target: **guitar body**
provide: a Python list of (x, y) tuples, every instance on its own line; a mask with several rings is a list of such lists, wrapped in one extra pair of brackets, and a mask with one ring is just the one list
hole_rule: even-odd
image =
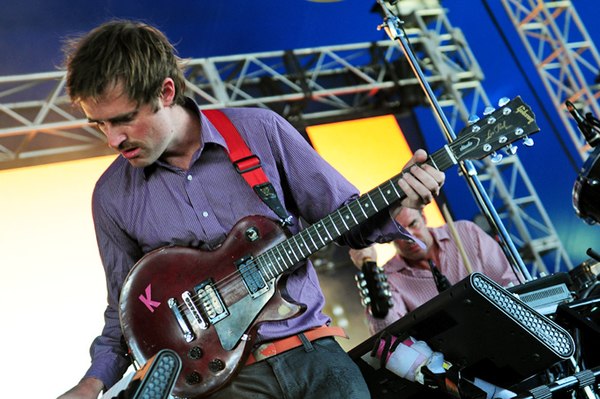
[[(175, 351), (182, 360), (182, 370), (173, 390), (173, 395), (190, 398), (201, 397), (216, 390), (230, 379), (244, 363), (255, 339), (258, 326), (261, 322), (287, 319), (304, 310), (300, 305), (291, 303), (282, 298), (277, 289), (278, 278), (268, 279), (262, 287), (247, 289), (248, 282), (241, 278), (239, 260), (250, 259), (288, 237), (283, 229), (273, 221), (259, 216), (250, 216), (243, 219), (236, 224), (221, 247), (214, 251), (202, 251), (197, 249), (175, 246), (160, 248), (145, 255), (131, 270), (121, 291), (120, 306), (120, 320), (124, 336), (136, 361), (143, 365), (159, 351), (166, 348)], [(186, 296), (192, 302), (190, 307), (186, 304)], [(248, 260), (250, 268), (252, 272), (252, 260)]]

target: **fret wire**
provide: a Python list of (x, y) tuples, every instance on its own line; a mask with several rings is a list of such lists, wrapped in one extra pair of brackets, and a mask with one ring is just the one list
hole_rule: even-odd
[(304, 244), (304, 245), (308, 252), (308, 254), (312, 253), (312, 252), (309, 247), (303, 236), (305, 234), (299, 233), (301, 234), (298, 234), (302, 240), (302, 241)]
[(269, 251), (268, 253), (268, 257), (269, 263), (268, 261), (269, 270), (271, 275), (271, 279), (278, 275), (278, 272), (277, 272), (275, 260), (273, 256), (273, 251)]
[(295, 235), (291, 238), (293, 239), (296, 246), (300, 252), (301, 257), (299, 259), (297, 255), (298, 260), (299, 260), (303, 259), (309, 255), (304, 253), (302, 249), (304, 245), (303, 243), (298, 242), (298, 238), (296, 238), (300, 235)]
[[(359, 223), (355, 216), (353, 210), (352, 212), (351, 207), (354, 203), (355, 202), (351, 203), (345, 207), (348, 211), (350, 215), (353, 219), (356, 224), (354, 225), (358, 225)], [(353, 225), (352, 227), (354, 227)]]
[(314, 247), (314, 251), (318, 250), (319, 247), (318, 246), (315, 242), (312, 237), (312, 234), (310, 234), (311, 229), (312, 231), (312, 226), (304, 230), (308, 235), (308, 236)]
[(318, 237), (324, 245), (326, 244), (323, 238), (318, 230), (318, 225), (319, 227), (320, 223), (315, 223), (317, 224), (313, 225), (316, 233)]
[(368, 215), (365, 211), (362, 202), (365, 198), (360, 198), (354, 202), (356, 214), (355, 214), (358, 226), (360, 224), (367, 219)]
[[(302, 259), (298, 257), (298, 256), (294, 249), (294, 248), (290, 243), (289, 246), (291, 252), (295, 258), (294, 264), (300, 261)], [(288, 242), (291, 242), (291, 240), (288, 240)], [(295, 241), (295, 238), (294, 239)]]
[(381, 191), (381, 186), (378, 186), (377, 188), (386, 204), (387, 205), (389, 206), (390, 204), (384, 194), (382, 190)]
[(273, 271), (273, 263), (270, 259), (271, 250), (268, 250), (268, 251), (260, 255), (259, 256), (260, 260), (266, 257), (267, 261), (265, 264), (263, 261), (263, 263), (267, 269), (268, 274), (271, 274), (270, 279), (274, 278), (276, 274)]
[(398, 191), (399, 187), (397, 187), (397, 183), (396, 185), (392, 180), (388, 181), (389, 184), (396, 194), (397, 195), (397, 199), (400, 199), (401, 197), (401, 193)]
[(277, 251), (277, 246), (275, 246), (272, 250), (271, 252), (272, 256), (272, 264), (275, 272), (278, 274), (281, 272), (281, 268), (279, 265), (280, 262), (278, 261), (277, 256), (276, 249)]
[(366, 199), (368, 199), (370, 203), (369, 208), (369, 217), (371, 217), (377, 213), (378, 213), (380, 209), (378, 205), (380, 201), (378, 199), (378, 192), (373, 192), (368, 194)]
[(281, 272), (281, 270), (280, 272), (279, 261), (277, 260), (277, 256), (276, 252), (277, 248), (276, 246), (269, 252), (271, 252), (272, 258), (272, 266), (277, 275), (278, 274)]
[(337, 227), (337, 225), (333, 219), (332, 215), (331, 214), (327, 216), (330, 218), (332, 224), (336, 230), (337, 234), (337, 237), (340, 237), (342, 234)]
[(375, 210), (375, 212), (376, 214), (379, 210), (376, 204), (375, 204), (373, 199), (372, 196), (367, 194), (367, 196), (369, 199)]
[[(288, 269), (289, 267), (286, 263), (285, 258), (282, 254), (282, 245), (280, 244), (279, 243), (276, 247), (277, 250), (282, 264), (283, 264), (284, 268), (282, 268), (281, 272)], [(283, 252), (285, 255), (285, 250)]]
[[(433, 160), (440, 170), (444, 170), (448, 168), (454, 164), (450, 159), (450, 158), (444, 151), (440, 150), (435, 153), (431, 155), (432, 160)], [(450, 147), (449, 150), (451, 151)]]
[(336, 212), (340, 217), (340, 218), (342, 221), (348, 232), (350, 229), (350, 227), (346, 224), (345, 219), (342, 213), (341, 214), (341, 210), (337, 210)]
[(329, 239), (328, 243), (329, 242), (333, 241), (334, 239), (331, 235), (326, 223), (326, 218), (324, 218), (322, 219), (323, 227), (327, 235)]
[[(265, 272), (269, 271), (264, 267), (263, 259), (262, 255), (260, 255), (255, 258), (255, 261), (259, 269), (263, 274), (268, 274)], [(274, 276), (270, 276), (269, 279), (275, 278), (274, 277)]]
[(282, 262), (278, 244), (274, 247), (273, 248), (274, 266), (278, 273), (280, 273), (285, 269), (280, 266)]
[(368, 216), (364, 209), (363, 208), (361, 201), (361, 198), (360, 198), (355, 202), (358, 204), (359, 208), (365, 217), (366, 219)]
[[(286, 245), (287, 241), (285, 241), (280, 244), (281, 248), (282, 249), (285, 256), (289, 259), (290, 265), (294, 263), (292, 259), (289, 255), (289, 251), (290, 250), (286, 249)], [(289, 244), (288, 245), (289, 247)]]
[(322, 219), (321, 218), (320, 225), (322, 227), (322, 231), (326, 234), (324, 237), (324, 241), (328, 244), (333, 240), (330, 233), (329, 234), (329, 230), (325, 222), (326, 218)]
[(392, 196), (396, 193), (396, 191), (391, 189), (394, 187), (390, 187), (395, 184), (390, 180), (389, 181), (385, 183), (385, 190), (387, 193), (387, 194), (391, 200), (392, 203), (400, 198), (397, 194), (395, 197)]

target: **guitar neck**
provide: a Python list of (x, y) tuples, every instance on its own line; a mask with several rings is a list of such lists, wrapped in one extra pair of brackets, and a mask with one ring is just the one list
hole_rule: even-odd
[[(273, 278), (283, 273), (302, 260), (313, 254), (352, 229), (369, 219), (380, 211), (405, 198), (406, 194), (398, 186), (397, 181), (405, 171), (397, 175), (322, 219), (290, 238), (276, 245), (256, 258), (256, 262), (264, 275)], [(430, 155), (426, 163), (440, 170), (444, 170), (456, 163), (451, 154), (450, 149), (446, 146)]]

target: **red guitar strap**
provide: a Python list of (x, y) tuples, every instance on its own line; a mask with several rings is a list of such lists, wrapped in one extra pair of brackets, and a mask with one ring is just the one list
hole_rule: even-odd
[(220, 110), (213, 109), (201, 111), (211, 122), (223, 137), (229, 150), (228, 154), (231, 161), (236, 170), (247, 182), (261, 199), (264, 202), (277, 214), (283, 224), (290, 224), (291, 218), (281, 204), (273, 187), (262, 168), (260, 160), (256, 155), (252, 153), (234, 125), (226, 115)]

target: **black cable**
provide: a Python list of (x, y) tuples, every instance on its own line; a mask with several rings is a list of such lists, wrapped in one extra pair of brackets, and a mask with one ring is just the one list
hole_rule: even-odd
[[(540, 97), (535, 89), (527, 78), (525, 78), (526, 83), (536, 100), (544, 116), (547, 120), (552, 130), (564, 152), (576, 173), (578, 173), (580, 167), (572, 156), (554, 123), (553, 123), (549, 113), (543, 103)], [(527, 75), (522, 65), (511, 46), (509, 41), (501, 28), (499, 23), (492, 11), (487, 0), (482, 0), (484, 6), (486, 10), (509, 52), (522, 76), (526, 77)]]
[(449, 281), (446, 276), (442, 274), (440, 270), (436, 267), (432, 260), (428, 260), (428, 263), (432, 272), (434, 279), (435, 284), (438, 291), (440, 293), (451, 287), (452, 285)]

